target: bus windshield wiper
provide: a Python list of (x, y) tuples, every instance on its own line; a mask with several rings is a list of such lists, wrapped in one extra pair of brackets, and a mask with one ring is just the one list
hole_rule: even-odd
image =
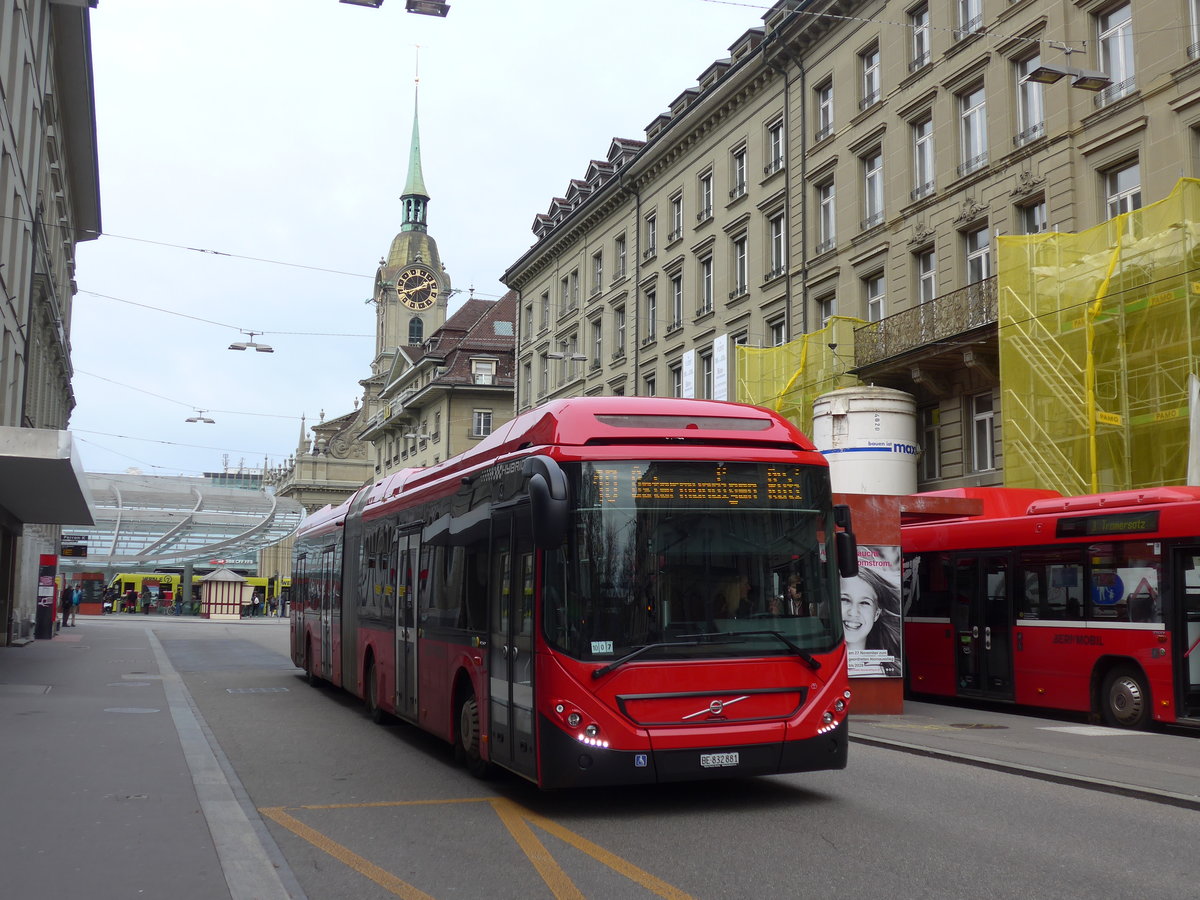
[(593, 679), (598, 679), (636, 658), (653, 649), (668, 647), (697, 646), (700, 642), (695, 641), (686, 641), (682, 642), (659, 642), (647, 644), (636, 648), (624, 656), (591, 672)]
[(821, 669), (821, 663), (811, 655), (802, 649), (782, 633), (776, 630), (761, 630), (759, 631), (739, 631), (722, 633), (731, 638), (735, 638), (750, 635), (768, 635), (776, 638), (788, 647), (790, 651), (802, 659), (807, 666), (814, 671)]

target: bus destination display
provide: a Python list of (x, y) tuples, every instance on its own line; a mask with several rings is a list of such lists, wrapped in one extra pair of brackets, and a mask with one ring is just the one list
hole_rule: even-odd
[(596, 498), (600, 504), (641, 505), (660, 503), (675, 505), (724, 503), (732, 506), (747, 504), (758, 506), (784, 502), (794, 503), (805, 499), (806, 469), (797, 466), (747, 465), (696, 462), (666, 466), (654, 463), (599, 466), (592, 467), (592, 480)]

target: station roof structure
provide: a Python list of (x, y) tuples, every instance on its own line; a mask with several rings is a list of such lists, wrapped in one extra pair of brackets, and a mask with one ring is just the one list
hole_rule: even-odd
[(94, 526), (65, 526), (63, 538), (64, 552), (69, 545), (86, 547), (86, 556), (60, 556), (61, 569), (138, 571), (192, 564), (205, 567), (223, 564), (226, 560), (245, 559), (291, 535), (305, 518), (305, 510), (297, 501), (279, 497), (269, 490), (222, 486), (207, 478), (88, 473), (86, 477), (92, 501)]

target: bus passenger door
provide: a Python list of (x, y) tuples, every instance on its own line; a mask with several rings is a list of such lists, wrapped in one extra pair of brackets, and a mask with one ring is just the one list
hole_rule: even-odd
[(397, 583), (395, 640), (396, 680), (394, 703), (398, 716), (417, 722), (417, 628), (416, 607), (419, 581), (418, 577), (419, 569), (420, 533), (416, 532), (398, 537), (397, 570)]
[(1009, 586), (1009, 561), (1006, 555), (982, 555), (956, 558), (954, 565), (954, 587), (952, 617), (955, 629), (958, 689), (958, 695), (999, 699), (1013, 699), (1013, 682), (1012, 637), (1013, 615)]
[(1178, 708), (1180, 717), (1200, 719), (1200, 547), (1184, 547), (1174, 549), (1174, 603), (1173, 622), (1169, 623), (1175, 634), (1173, 644), (1176, 657), (1173, 661), (1180, 697)]
[(327, 680), (331, 679), (333, 671), (333, 616), (336, 597), (335, 583), (340, 576), (340, 572), (335, 571), (335, 548), (331, 546), (323, 549), (321, 561), (321, 589), (319, 630), (320, 636), (320, 676)]
[(489, 726), (490, 760), (534, 779), (537, 774), (533, 680), (534, 666), (534, 551), (528, 504), (498, 512), (492, 520), (492, 559), (489, 592), (489, 660), (490, 688)]

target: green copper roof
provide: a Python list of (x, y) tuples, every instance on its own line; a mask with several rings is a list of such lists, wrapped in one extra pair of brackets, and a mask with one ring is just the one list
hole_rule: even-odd
[(416, 91), (414, 97), (414, 113), (407, 180), (402, 197), (414, 195), (430, 199), (423, 180), (421, 161), (417, 103)]

